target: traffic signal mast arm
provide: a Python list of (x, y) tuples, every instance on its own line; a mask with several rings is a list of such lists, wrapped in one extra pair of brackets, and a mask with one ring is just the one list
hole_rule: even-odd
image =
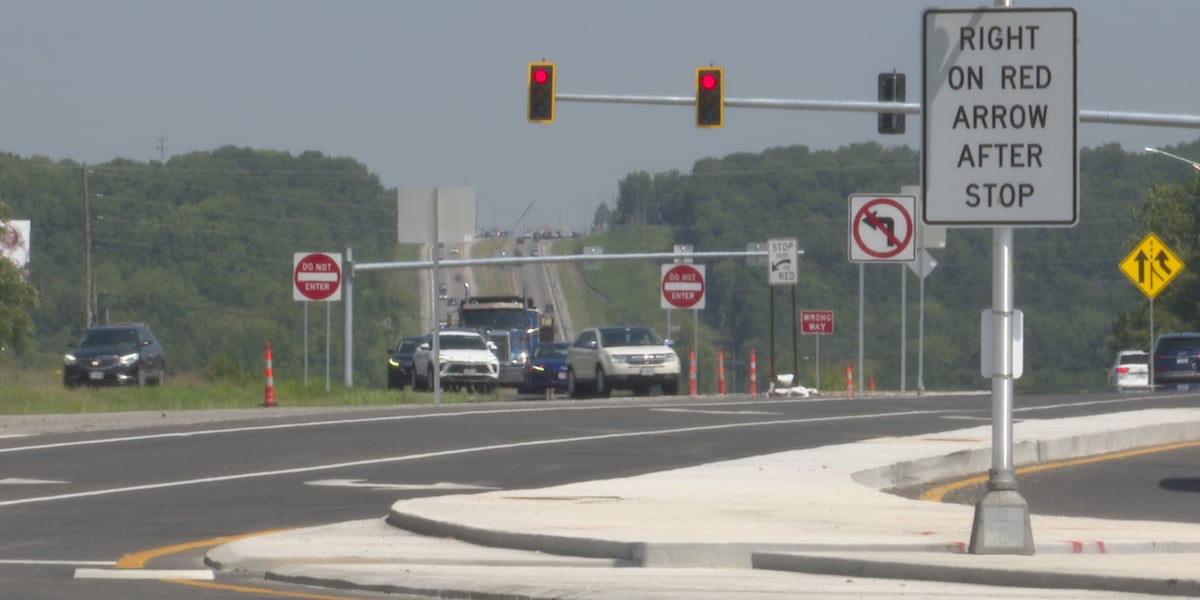
[[(731, 98), (726, 97), (724, 101), (725, 107), (760, 109), (876, 113), (898, 113), (921, 115), (921, 104), (912, 102), (900, 103), (869, 101), (794, 100), (781, 99)], [(1079, 121), (1084, 122), (1148, 126), (1181, 127), (1200, 129), (1200, 115), (1163, 114), (1088, 110), (1079, 110)], [(695, 105), (695, 96), (627, 96), (596, 94), (560, 94), (555, 97), (561, 102), (686, 106), (692, 109)]]

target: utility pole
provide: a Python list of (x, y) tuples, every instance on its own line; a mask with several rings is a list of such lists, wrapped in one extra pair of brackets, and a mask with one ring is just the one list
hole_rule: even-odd
[(91, 249), (89, 198), (87, 170), (86, 163), (81, 168), (83, 199), (83, 233), (84, 255), (84, 328), (86, 329), (94, 323), (94, 316), (92, 298)]

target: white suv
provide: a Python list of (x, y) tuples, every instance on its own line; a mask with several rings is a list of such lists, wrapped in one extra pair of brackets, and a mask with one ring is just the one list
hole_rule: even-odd
[(655, 386), (660, 387), (664, 395), (676, 395), (679, 389), (680, 361), (674, 350), (651, 329), (639, 326), (607, 326), (583, 330), (570, 349), (568, 357), (568, 393), (573, 397), (581, 397), (592, 394), (603, 397), (610, 396), (612, 389), (630, 389), (637, 395), (648, 395)]
[[(496, 388), (499, 380), (499, 359), (495, 353), (496, 345), (484, 338), (482, 334), (474, 330), (462, 329), (443, 329), (438, 331), (439, 350), (438, 365), (440, 382), (444, 389), (470, 389), (477, 392), (489, 393)], [(413, 353), (411, 382), (413, 390), (432, 390), (434, 378), (434, 364), (432, 346), (432, 334), (428, 334)]]

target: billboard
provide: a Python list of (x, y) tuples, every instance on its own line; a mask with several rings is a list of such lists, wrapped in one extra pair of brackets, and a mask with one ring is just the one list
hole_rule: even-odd
[(438, 241), (444, 243), (457, 243), (473, 239), (476, 228), (476, 204), (474, 187), (431, 187), (399, 189), (397, 195), (398, 243), (432, 243), (433, 201), (438, 198)]
[(0, 237), (0, 254), (19, 268), (23, 276), (27, 278), (29, 273), (30, 241), (31, 220), (10, 220), (8, 221), (0, 221), (0, 229), (2, 233)]

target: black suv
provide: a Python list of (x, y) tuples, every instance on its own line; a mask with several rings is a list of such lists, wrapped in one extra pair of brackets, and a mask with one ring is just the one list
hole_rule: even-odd
[(1153, 363), (1153, 385), (1189, 384), (1200, 383), (1200, 333), (1192, 332), (1190, 333), (1172, 333), (1159, 335), (1156, 339), (1152, 355)]
[(400, 339), (395, 349), (388, 351), (387, 384), (387, 389), (404, 389), (411, 379), (412, 359), (413, 354), (422, 341), (422, 336), (407, 336)]
[(88, 329), (74, 349), (64, 356), (63, 384), (68, 387), (83, 385), (116, 384), (136, 384), (143, 387), (148, 381), (160, 385), (165, 382), (165, 354), (161, 345), (145, 323), (123, 323), (121, 324), (94, 326)]

